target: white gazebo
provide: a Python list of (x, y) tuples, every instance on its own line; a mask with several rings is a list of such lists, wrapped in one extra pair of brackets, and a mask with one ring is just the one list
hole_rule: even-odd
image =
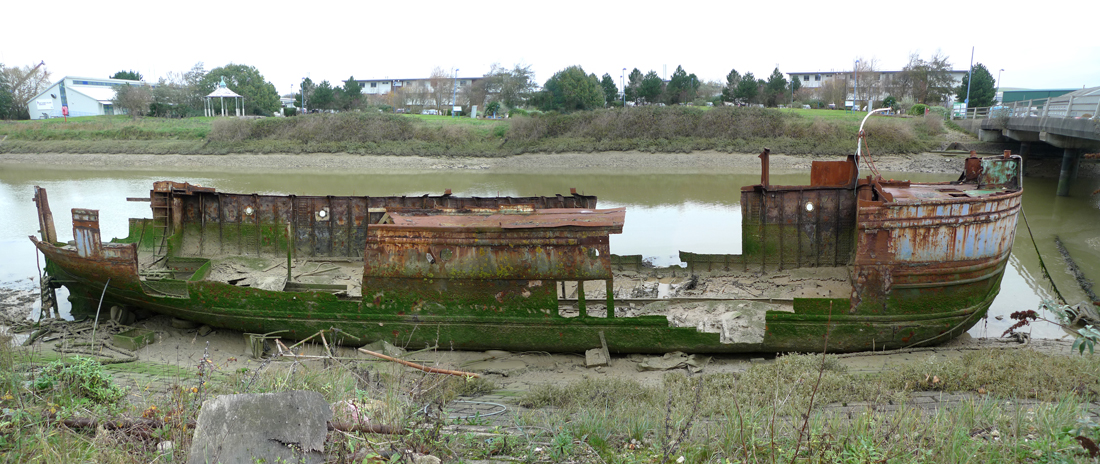
[(220, 116), (229, 116), (224, 101), (227, 98), (232, 98), (235, 106), (235, 116), (242, 116), (244, 110), (243, 105), (243, 96), (240, 95), (227, 88), (225, 81), (223, 77), (215, 91), (204, 97), (205, 116), (209, 117), (218, 116), (218, 115), (213, 103), (214, 99), (219, 99), (220, 103), (221, 112)]

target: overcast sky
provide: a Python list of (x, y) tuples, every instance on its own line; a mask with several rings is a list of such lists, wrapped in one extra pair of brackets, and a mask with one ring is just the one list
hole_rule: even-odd
[(48, 2), (13, 1), (0, 8), (5, 19), (0, 41), (0, 61), (8, 66), (45, 62), (55, 81), (63, 76), (109, 77), (117, 71), (134, 69), (151, 82), (169, 72), (184, 72), (200, 61), (209, 70), (232, 62), (256, 67), (283, 95), (305, 78), (334, 82), (348, 79), (428, 77), (436, 66), (464, 77), (482, 76), (494, 62), (509, 68), (518, 63), (531, 65), (540, 85), (556, 71), (577, 64), (589, 73), (613, 75), (618, 83), (624, 67), (669, 76), (679, 64), (704, 80), (721, 81), (732, 68), (765, 79), (777, 65), (781, 72), (849, 71), (857, 58), (875, 59), (880, 70), (901, 70), (912, 52), (927, 58), (938, 50), (949, 57), (954, 69), (968, 69), (973, 46), (975, 63), (982, 62), (996, 78), (1001, 68), (1002, 88), (1077, 88), (1100, 85), (1100, 48), (1083, 18), (1096, 18), (1100, 5), (1088, 0), (1053, 0), (1036, 3), (927, 0), (908, 2), (782, 1), (645, 1), (617, 2), (557, 0), (381, 1), (240, 2), (235, 0), (178, 2), (99, 2), (56, 0)]

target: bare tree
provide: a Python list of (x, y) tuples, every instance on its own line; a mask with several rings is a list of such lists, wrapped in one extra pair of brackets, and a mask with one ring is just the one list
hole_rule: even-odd
[(12, 112), (16, 119), (29, 119), (29, 104), (33, 98), (50, 86), (50, 73), (42, 66), (26, 66), (22, 67), (4, 67), (0, 70), (11, 88)]
[(434, 101), (436, 109), (442, 112), (444, 105), (450, 106), (453, 83), (453, 78), (445, 71), (441, 67), (436, 67), (432, 72), (429, 80), (431, 88), (431, 96)]
[(820, 99), (827, 104), (833, 104), (839, 108), (843, 108), (846, 99), (849, 94), (849, 82), (845, 79), (834, 78), (826, 81), (817, 89), (818, 93)]
[(927, 60), (922, 59), (918, 53), (912, 53), (909, 58), (909, 62), (890, 84), (888, 92), (898, 98), (910, 97), (919, 103), (934, 105), (941, 105), (951, 97), (954, 83), (950, 73), (952, 67), (947, 56), (938, 51)]
[(466, 86), (462, 87), (459, 93), (462, 102), (469, 106), (477, 105), (482, 112), (486, 108), (485, 105), (488, 94), (486, 79), (479, 79)]
[[(856, 76), (858, 79), (858, 95), (852, 94), (862, 102), (866, 102), (869, 107), (874, 106), (875, 101), (881, 102), (885, 97), (884, 91), (887, 78), (880, 71), (876, 58), (867, 59), (859, 57), (856, 68)], [(856, 87), (853, 84), (853, 93)]]

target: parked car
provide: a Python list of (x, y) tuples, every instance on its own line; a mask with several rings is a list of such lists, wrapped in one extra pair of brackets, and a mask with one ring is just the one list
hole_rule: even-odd
[(421, 114), (426, 115), (439, 115), (439, 111), (435, 109), (426, 109), (421, 112)]

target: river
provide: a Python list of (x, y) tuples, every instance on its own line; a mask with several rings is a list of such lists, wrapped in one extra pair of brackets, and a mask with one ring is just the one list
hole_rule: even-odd
[[(622, 234), (610, 237), (613, 254), (641, 254), (658, 265), (676, 264), (679, 250), (703, 253), (740, 253), (739, 186), (759, 183), (759, 170), (736, 173), (649, 173), (631, 168), (615, 172), (522, 173), (487, 170), (427, 170), (401, 173), (244, 170), (119, 170), (48, 166), (0, 165), (0, 288), (37, 289), (36, 253), (26, 236), (37, 234), (37, 220), (32, 197), (35, 184), (47, 189), (60, 241), (72, 240), (70, 208), (98, 208), (103, 240), (127, 235), (127, 217), (150, 217), (149, 203), (125, 201), (127, 197), (148, 197), (153, 180), (183, 181), (238, 193), (321, 195), (409, 195), (440, 194), (449, 188), (456, 195), (481, 196), (517, 196), (567, 194), (572, 187), (581, 193), (598, 195), (600, 207), (627, 207), (626, 224)], [(1057, 235), (1086, 276), (1100, 279), (1100, 195), (1090, 194), (1100, 187), (1100, 178), (1078, 179), (1068, 197), (1055, 197), (1056, 179), (1025, 178), (1024, 212), (1030, 232), (1021, 217), (1010, 263), (988, 317), (969, 331), (974, 337), (997, 337), (1014, 322), (1007, 317), (1011, 312), (1038, 308), (1041, 302), (1052, 298), (1051, 285), (1042, 274), (1036, 249), (1040, 252), (1059, 290), (1071, 303), (1085, 300), (1084, 293), (1068, 270), (1053, 241)], [(922, 181), (954, 180), (958, 175), (899, 173), (883, 172), (884, 177)], [(771, 174), (773, 185), (808, 184), (808, 173)], [(1050, 339), (1064, 334), (1052, 325), (1039, 323), (1031, 326), (1032, 336)], [(63, 294), (58, 295), (66, 311)]]

